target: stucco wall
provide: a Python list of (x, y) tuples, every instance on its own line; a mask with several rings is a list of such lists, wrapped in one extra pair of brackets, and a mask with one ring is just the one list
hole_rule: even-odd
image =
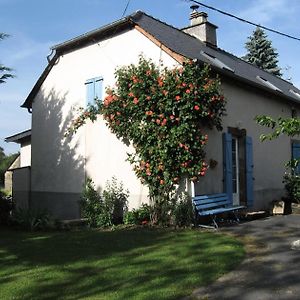
[[(137, 63), (139, 54), (143, 53), (145, 57), (151, 58), (157, 65), (161, 60), (166, 65), (172, 66), (177, 63), (153, 43), (136, 30), (130, 30), (114, 37), (69, 53), (60, 57), (58, 62), (53, 68), (43, 84), (33, 104), (32, 129), (32, 203), (44, 203), (45, 207), (51, 208), (54, 215), (64, 218), (79, 217), (78, 201), (84, 181), (87, 176), (92, 177), (98, 189), (102, 191), (106, 182), (113, 176), (122, 181), (130, 193), (129, 208), (136, 207), (147, 200), (147, 189), (143, 187), (135, 176), (129, 163), (125, 161), (128, 148), (113, 135), (109, 131), (101, 119), (94, 123), (88, 123), (73, 136), (65, 137), (65, 133), (70, 123), (78, 113), (77, 109), (84, 106), (86, 101), (86, 93), (85, 80), (100, 76), (104, 77), (104, 88), (114, 84), (114, 72), (116, 67), (133, 63)], [(62, 212), (72, 210), (71, 214)]]
[[(228, 127), (238, 127), (241, 129), (246, 129), (246, 135), (253, 138), (253, 155), (254, 167), (253, 171), (254, 183), (254, 205), (253, 209), (267, 209), (272, 201), (279, 199), (284, 195), (284, 187), (282, 182), (282, 178), (285, 170), (284, 165), (291, 157), (291, 139), (285, 136), (272, 141), (261, 142), (259, 137), (263, 133), (267, 133), (268, 130), (258, 125), (254, 120), (256, 115), (269, 115), (275, 117), (291, 117), (291, 105), (286, 101), (266, 93), (262, 93), (254, 88), (239, 85), (237, 82), (222, 78), (222, 86), (223, 92), (227, 100), (227, 114), (223, 119), (223, 132), (227, 132)], [(217, 168), (208, 170), (207, 176), (197, 184), (195, 188), (196, 194), (216, 193), (223, 192), (223, 157), (222, 132), (213, 131), (208, 131), (209, 139), (206, 149), (207, 153), (207, 161), (211, 158), (218, 162)]]
[[(126, 65), (138, 62), (138, 55), (142, 53), (157, 64), (163, 61), (164, 65), (170, 66), (177, 65), (174, 60), (148, 39), (139, 32), (133, 29), (106, 40), (63, 55), (55, 65), (43, 84), (33, 104), (32, 129), (32, 179), (31, 183), (32, 195), (31, 201), (34, 207), (47, 208), (56, 216), (62, 218), (74, 218), (79, 217), (80, 213), (78, 202), (84, 181), (87, 176), (91, 177), (100, 191), (104, 188), (106, 181), (115, 176), (130, 190), (129, 208), (136, 207), (147, 200), (147, 190), (135, 176), (129, 163), (125, 161), (126, 153), (131, 150), (109, 132), (101, 118), (95, 123), (88, 123), (72, 136), (65, 137), (66, 130), (77, 114), (77, 109), (86, 105), (86, 88), (85, 83), (87, 79), (102, 76), (104, 80), (104, 88), (114, 84), (114, 71), (117, 66)], [(284, 172), (284, 163), (291, 157), (291, 142), (289, 138), (282, 137), (274, 141), (261, 143), (258, 136), (266, 130), (255, 123), (254, 118), (257, 114), (265, 114), (273, 116), (291, 116), (290, 104), (271, 95), (227, 79), (222, 78), (222, 88), (227, 100), (227, 115), (223, 118), (224, 133), (231, 127), (237, 127), (246, 130), (247, 136), (253, 137), (254, 179), (254, 209), (260, 209), (267, 208), (270, 202), (281, 197), (283, 193), (282, 176)], [(222, 133), (215, 130), (209, 133), (209, 141), (207, 147), (207, 161), (212, 159), (218, 162), (215, 168), (208, 171), (207, 176), (195, 186), (196, 194), (206, 194), (223, 192), (223, 156)]]
[(13, 171), (11, 171), (15, 168), (19, 168), (20, 166), (20, 154), (13, 162), (5, 173), (4, 184), (4, 189), (9, 192), (11, 193), (12, 191), (12, 179)]
[(21, 144), (20, 153), (20, 167), (24, 167), (31, 166), (31, 141), (27, 141)]
[(13, 170), (13, 190), (12, 188), (13, 195), (13, 200), (15, 204), (15, 208), (18, 209), (28, 209), (30, 206), (30, 178), (31, 180), (30, 171), (30, 167), (23, 167), (25, 168), (20, 168)]

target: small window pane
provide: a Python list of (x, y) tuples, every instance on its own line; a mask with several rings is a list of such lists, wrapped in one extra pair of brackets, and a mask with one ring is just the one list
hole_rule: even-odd
[(94, 99), (102, 100), (102, 95), (103, 83), (103, 79), (101, 78), (97, 78), (95, 81), (95, 92)]
[(103, 86), (103, 78), (101, 77), (97, 77), (90, 79), (85, 82), (86, 88), (86, 104), (91, 104), (92, 106), (95, 102), (95, 98), (96, 99), (102, 100)]
[(92, 104), (94, 100), (93, 101), (94, 97), (94, 83), (92, 82), (87, 82), (86, 85), (87, 105), (88, 103)]

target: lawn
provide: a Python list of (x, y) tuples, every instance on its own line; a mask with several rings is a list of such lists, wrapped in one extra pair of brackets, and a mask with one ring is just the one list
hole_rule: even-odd
[(228, 236), (216, 233), (191, 230), (152, 229), (144, 228), (126, 229), (111, 231), (89, 231), (85, 230), (65, 232), (39, 232), (31, 233), (0, 228), (0, 300), (17, 299), (27, 300), (40, 299), (110, 299), (177, 299), (190, 294), (197, 287), (208, 284), (240, 263), (245, 254), (243, 246), (240, 242)]

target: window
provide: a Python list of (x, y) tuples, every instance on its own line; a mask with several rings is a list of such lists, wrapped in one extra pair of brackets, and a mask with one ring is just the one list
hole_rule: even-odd
[(95, 103), (95, 99), (102, 100), (103, 84), (103, 78), (101, 77), (96, 77), (91, 79), (90, 79), (85, 82), (86, 90), (86, 103), (89, 104), (93, 104)]

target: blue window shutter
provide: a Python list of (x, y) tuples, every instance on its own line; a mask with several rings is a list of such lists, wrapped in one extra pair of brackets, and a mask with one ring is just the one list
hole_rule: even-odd
[[(300, 159), (300, 143), (298, 142), (293, 142), (292, 145), (292, 159)], [(296, 175), (297, 174), (300, 174), (300, 163), (295, 170)]]
[(95, 78), (95, 88), (94, 99), (101, 100), (102, 100), (102, 97), (103, 93), (102, 95), (103, 83), (103, 79), (102, 77), (99, 77)]
[(223, 133), (223, 156), (224, 170), (223, 168), (224, 176), (224, 191), (228, 196), (228, 197), (232, 204), (233, 193), (232, 184), (232, 135), (229, 133)]
[(253, 205), (254, 198), (253, 195), (253, 147), (252, 138), (247, 136), (246, 139), (246, 191), (247, 207), (252, 207)]
[(94, 101), (94, 79), (90, 79), (85, 82), (86, 88), (86, 104), (92, 104)]

